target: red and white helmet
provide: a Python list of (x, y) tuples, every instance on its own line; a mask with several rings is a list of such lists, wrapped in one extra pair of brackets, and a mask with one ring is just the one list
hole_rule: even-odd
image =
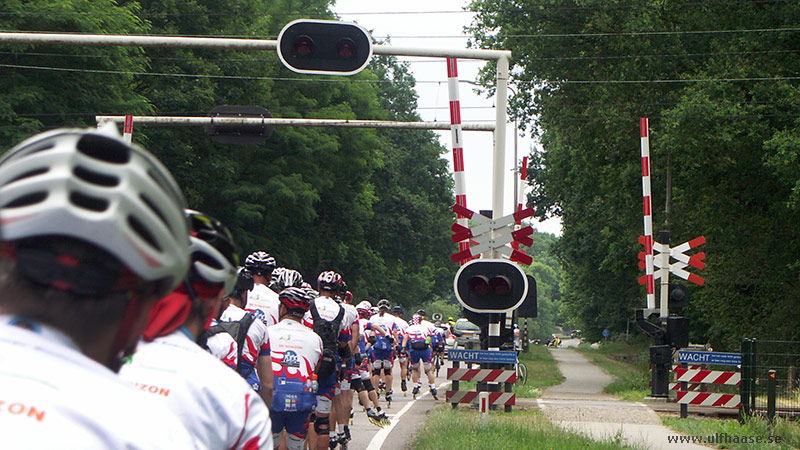
[(310, 306), (311, 299), (307, 291), (301, 288), (293, 287), (289, 287), (279, 292), (279, 300), (282, 305), (291, 310), (298, 310), (307, 311)]
[(333, 271), (324, 271), (318, 276), (317, 285), (317, 291), (328, 290), (338, 292), (344, 284), (343, 277), (342, 279), (341, 275)]

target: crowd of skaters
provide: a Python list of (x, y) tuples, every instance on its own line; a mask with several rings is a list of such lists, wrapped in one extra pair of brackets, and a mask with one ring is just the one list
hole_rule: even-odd
[(347, 445), (353, 410), (362, 411), (374, 426), (390, 424), (382, 405), (391, 405), (393, 390), (392, 368), (396, 359), (401, 367), (401, 389), (406, 396), (409, 369), (416, 398), (426, 373), (431, 394), (436, 398), (430, 352), (443, 349), (442, 331), (426, 320), (421, 309), (405, 323), (402, 308), (383, 298), (374, 306), (366, 299), (353, 306), (353, 297), (340, 274), (330, 269), (319, 274), (312, 286), (298, 271), (278, 265), (274, 257), (264, 251), (253, 252), (241, 263), (230, 231), (215, 218), (188, 208), (180, 188), (166, 168), (146, 151), (121, 139), (114, 125), (94, 129), (60, 129), (37, 135), (20, 143), (0, 158), (0, 431), (6, 448), (244, 449), (277, 448), (322, 450)]

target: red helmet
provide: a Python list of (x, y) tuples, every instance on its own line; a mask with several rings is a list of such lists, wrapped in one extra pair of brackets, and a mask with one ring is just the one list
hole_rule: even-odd
[(283, 290), (279, 293), (279, 300), (282, 305), (289, 309), (306, 311), (309, 309), (311, 300), (306, 290), (294, 287), (290, 287)]

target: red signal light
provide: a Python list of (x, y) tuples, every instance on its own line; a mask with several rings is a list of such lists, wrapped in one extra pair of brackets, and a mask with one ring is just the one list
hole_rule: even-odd
[(471, 291), (478, 295), (486, 295), (489, 291), (489, 283), (486, 277), (478, 275), (473, 277), (469, 279), (468, 283), (470, 291)]
[(348, 59), (354, 56), (356, 52), (356, 46), (355, 42), (351, 39), (347, 38), (342, 38), (337, 44), (337, 54), (344, 59)]
[(490, 283), (491, 287), (494, 292), (499, 295), (507, 295), (511, 289), (510, 282), (507, 277), (501, 276), (491, 278)]
[(294, 40), (294, 48), (296, 52), (299, 56), (307, 56), (313, 52), (314, 46), (314, 42), (309, 36), (303, 35)]

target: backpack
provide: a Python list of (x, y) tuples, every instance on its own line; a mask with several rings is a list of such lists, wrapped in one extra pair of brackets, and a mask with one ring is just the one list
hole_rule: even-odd
[(316, 303), (312, 303), (310, 311), (313, 321), (313, 331), (320, 336), (323, 344), (322, 358), (319, 364), (318, 371), (318, 377), (321, 380), (331, 375), (336, 370), (336, 359), (338, 348), (338, 339), (340, 327), (344, 316), (344, 308), (340, 306), (339, 313), (332, 321), (328, 321), (320, 317), (315, 304)]
[(245, 369), (241, 363), (243, 351), (246, 345), (247, 333), (255, 318), (252, 314), (246, 313), (241, 319), (233, 321), (219, 322), (208, 329), (205, 336), (208, 338), (225, 331), (233, 337), (237, 344), (237, 348), (236, 371), (244, 378), (246, 378), (254, 371), (254, 367)]

